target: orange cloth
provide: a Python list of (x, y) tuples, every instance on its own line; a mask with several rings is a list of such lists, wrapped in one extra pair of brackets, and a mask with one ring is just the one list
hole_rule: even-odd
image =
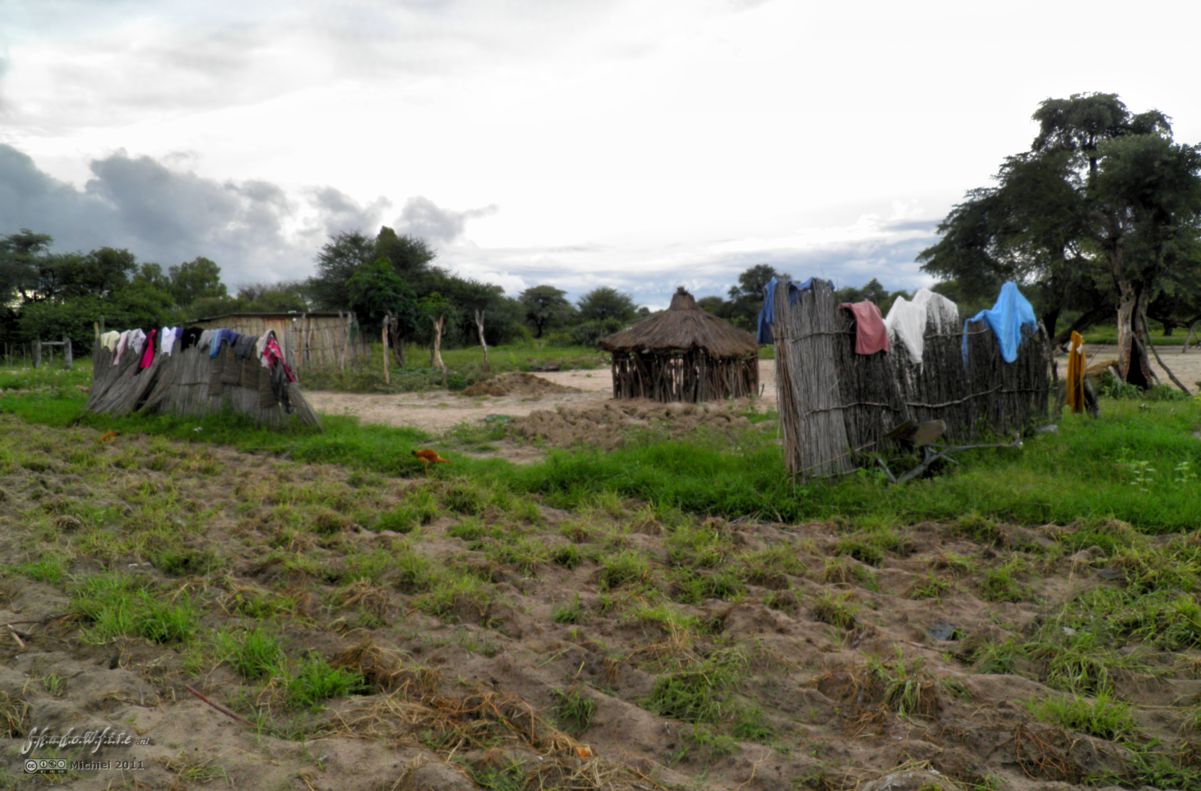
[(1066, 383), (1066, 403), (1076, 414), (1081, 412), (1085, 409), (1084, 380), (1086, 367), (1082, 336), (1078, 332), (1072, 331), (1071, 336)]

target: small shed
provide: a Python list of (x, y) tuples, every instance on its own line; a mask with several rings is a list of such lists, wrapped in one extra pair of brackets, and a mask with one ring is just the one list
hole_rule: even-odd
[(602, 339), (599, 343), (601, 348), (611, 353), (614, 399), (644, 398), (665, 402), (679, 401), (690, 402), (756, 396), (759, 388), (758, 343), (752, 335), (699, 308), (691, 294), (681, 286), (673, 296), (670, 307), (625, 330)]
[(204, 329), (231, 329), (241, 334), (259, 336), (272, 329), (289, 363), (298, 372), (310, 367), (335, 367), (342, 369), (350, 358), (365, 353), (365, 340), (361, 335), (353, 312), (319, 312), (233, 313), (199, 319), (193, 324)]

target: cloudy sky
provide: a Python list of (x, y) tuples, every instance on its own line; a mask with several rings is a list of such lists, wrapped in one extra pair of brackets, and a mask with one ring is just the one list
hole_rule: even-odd
[(306, 277), (329, 233), (389, 225), (430, 240), (448, 269), (503, 285), (511, 293), (547, 281), (576, 296), (597, 285), (615, 285), (656, 308), (679, 283), (701, 295), (723, 293), (745, 267), (765, 262), (798, 276), (822, 275), (851, 286), (875, 276), (892, 289), (925, 283), (913, 257), (933, 239), (933, 228), (967, 189), (985, 184), (1003, 157), (1027, 148), (1035, 132), (1030, 116), (1041, 100), (1089, 91), (1117, 92), (1132, 110), (1161, 109), (1173, 118), (1177, 140), (1201, 142), (1201, 105), (1196, 101), (1194, 45), (1201, 9), (1190, 3), (916, 0), (342, 0), (0, 0), (0, 235), (25, 227), (52, 234), (60, 251), (114, 245), (168, 266), (203, 254), (217, 261), (231, 285)]

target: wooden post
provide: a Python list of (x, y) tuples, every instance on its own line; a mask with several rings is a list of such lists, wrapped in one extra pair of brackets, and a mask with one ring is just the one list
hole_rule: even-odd
[(40, 367), (41, 363), (41, 344), (40, 340), (35, 339), (33, 343), (33, 367), (36, 369)]
[[(340, 369), (344, 374), (346, 367), (347, 361), (350, 351), (351, 334), (352, 324), (352, 314), (348, 312), (345, 318), (345, 334), (340, 363)], [(339, 314), (341, 318), (341, 312)]]
[(483, 360), (482, 369), (484, 373), (490, 373), (490, 365), (488, 355), (488, 347), (485, 339), (484, 320), (484, 311), (477, 308), (474, 312), (474, 318), (478, 333), (479, 339), (483, 352)]
[(73, 362), (73, 355), (71, 339), (68, 335), (63, 335), (64, 357), (64, 367), (68, 370), (72, 368)]
[(383, 358), (384, 381), (386, 385), (390, 385), (390, 358), (388, 340), (388, 331), (391, 320), (391, 315), (385, 317), (382, 327), (381, 335)]
[(431, 365), (441, 371), (443, 387), (447, 387), (447, 368), (443, 360), (441, 353), (441, 347), (442, 337), (445, 325), (445, 316), (438, 316), (432, 323), (434, 332), (433, 345), (431, 353)]

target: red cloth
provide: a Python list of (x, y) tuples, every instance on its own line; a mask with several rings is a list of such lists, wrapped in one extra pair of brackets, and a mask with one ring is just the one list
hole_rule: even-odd
[(889, 341), (888, 332), (880, 311), (875, 304), (869, 301), (863, 301), (856, 303), (842, 303), (840, 307), (851, 311), (854, 317), (856, 325), (856, 341), (855, 350), (858, 355), (871, 355), (882, 351), (889, 352)]
[(158, 330), (153, 328), (146, 336), (145, 345), (138, 369), (143, 370), (149, 368), (153, 361), (155, 354), (155, 342)]
[(264, 349), (263, 356), (267, 361), (269, 368), (273, 368), (277, 364), (283, 365), (283, 369), (288, 382), (293, 382), (297, 381), (296, 377), (286, 362), (281, 349), (272, 333), (266, 342)]

